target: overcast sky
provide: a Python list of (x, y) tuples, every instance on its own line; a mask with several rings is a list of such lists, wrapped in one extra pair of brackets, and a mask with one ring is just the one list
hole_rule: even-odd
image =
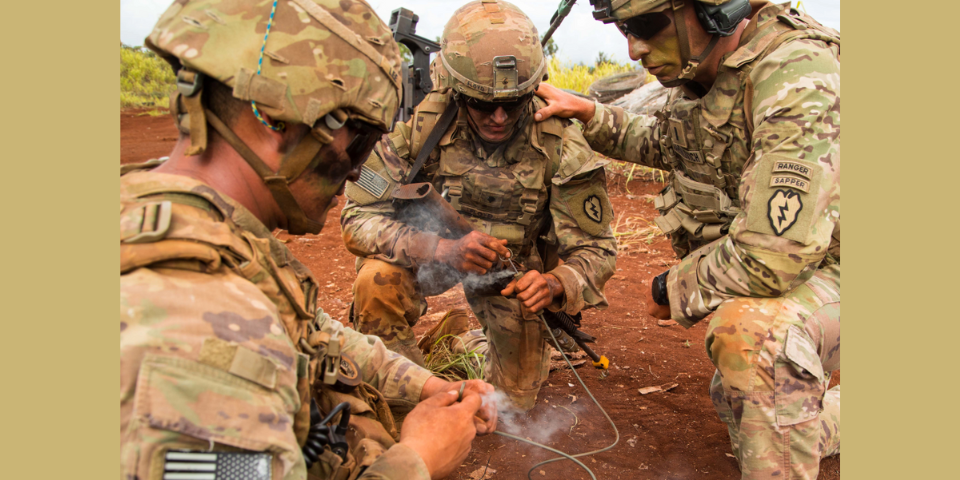
[[(600, 50), (623, 62), (629, 61), (625, 40), (615, 27), (592, 20), (590, 0), (579, 0), (554, 36), (559, 48), (559, 57), (564, 60), (592, 64)], [(415, 12), (420, 18), (417, 28), (417, 34), (432, 39), (440, 35), (444, 26), (456, 8), (466, 2), (457, 0), (367, 0), (386, 23), (392, 11), (402, 6)], [(121, 14), (120, 35), (122, 43), (140, 46), (158, 18), (172, 1), (166, 0), (121, 0)], [(559, 4), (559, 0), (514, 0), (514, 4), (518, 6), (531, 18), (542, 35), (548, 29), (550, 18)], [(806, 11), (823, 24), (840, 30), (840, 0), (799, 0)]]

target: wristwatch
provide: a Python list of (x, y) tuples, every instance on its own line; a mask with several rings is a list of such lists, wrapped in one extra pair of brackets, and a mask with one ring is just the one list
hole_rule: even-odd
[(652, 282), (652, 295), (654, 302), (659, 305), (668, 306), (669, 304), (669, 300), (667, 290), (666, 281), (669, 270), (667, 270), (655, 277)]

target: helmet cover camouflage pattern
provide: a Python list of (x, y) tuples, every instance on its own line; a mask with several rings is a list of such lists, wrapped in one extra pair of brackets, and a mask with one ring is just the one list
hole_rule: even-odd
[[(622, 21), (643, 14), (662, 10), (671, 4), (671, 0), (603, 0), (597, 1), (591, 1), (596, 10), (594, 14), (596, 18), (599, 12), (604, 12), (605, 16), (597, 19), (605, 23), (609, 23), (615, 21)], [(721, 5), (729, 2), (731, 0), (695, 0), (708, 5)]]
[(364, 0), (291, 0), (278, 3), (264, 53), (261, 75), (255, 75), (273, 2), (268, 0), (176, 0), (161, 17), (144, 44), (178, 69), (182, 66), (201, 72), (233, 88), (233, 95), (238, 99), (256, 101), (259, 109), (276, 120), (313, 126), (317, 120), (336, 108), (388, 132), (391, 128), (398, 108), (400, 95), (399, 51), (391, 32)]
[(456, 11), (445, 27), (441, 41), (441, 52), (434, 64), (441, 87), (452, 88), (458, 92), (483, 101), (508, 101), (532, 92), (542, 80), (546, 79), (546, 64), (538, 32), (530, 19), (516, 6), (500, 0), (477, 0), (464, 5)]

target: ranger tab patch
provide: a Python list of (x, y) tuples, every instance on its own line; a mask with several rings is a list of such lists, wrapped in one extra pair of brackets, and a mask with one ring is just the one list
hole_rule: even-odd
[(591, 195), (584, 200), (583, 206), (585, 215), (592, 220), (598, 223), (600, 223), (603, 217), (603, 207), (600, 199), (595, 195)]
[(777, 189), (774, 194), (768, 201), (768, 218), (776, 236), (781, 236), (796, 223), (799, 214), (803, 207), (802, 201), (800, 196), (796, 191)]

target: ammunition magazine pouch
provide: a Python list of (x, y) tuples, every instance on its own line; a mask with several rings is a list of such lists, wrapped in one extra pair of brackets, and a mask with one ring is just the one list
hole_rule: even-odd
[(726, 234), (730, 224), (740, 210), (732, 205), (731, 200), (723, 190), (712, 185), (694, 181), (678, 170), (673, 170), (672, 181), (653, 201), (661, 216), (655, 219), (657, 225), (666, 235), (671, 235), (681, 229), (694, 238), (703, 242), (710, 242)]

